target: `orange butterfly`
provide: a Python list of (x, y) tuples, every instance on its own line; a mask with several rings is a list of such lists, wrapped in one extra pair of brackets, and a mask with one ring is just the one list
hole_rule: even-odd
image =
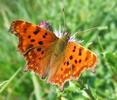
[(65, 35), (61, 38), (58, 38), (52, 31), (52, 29), (47, 22), (43, 22), (39, 25), (34, 25), (30, 23), (24, 21), (18, 20), (14, 21), (13, 21), (10, 28), (11, 32), (16, 35), (19, 39), (19, 43), (18, 47), (20, 51), (24, 56), (27, 62), (27, 70), (30, 70), (35, 72), (38, 73), (41, 78), (49, 77), (48, 78), (47, 82), (58, 85), (62, 90), (65, 82), (70, 80), (73, 79), (78, 79), (81, 73), (87, 69), (94, 69), (97, 61), (97, 58), (95, 54), (89, 50), (85, 48), (78, 43), (69, 41), (70, 37), (70, 33), (64, 34)]

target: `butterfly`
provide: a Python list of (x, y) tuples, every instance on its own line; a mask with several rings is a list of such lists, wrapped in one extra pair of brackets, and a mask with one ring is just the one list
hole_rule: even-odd
[(31, 23), (25, 21), (19, 20), (17, 20), (12, 22), (10, 27), (10, 31), (18, 37), (19, 41), (18, 48), (21, 53), (24, 56), (27, 63), (26, 65), (26, 69), (34, 72), (38, 74), (42, 79), (47, 77), (47, 82), (53, 84), (54, 84), (60, 87), (60, 89), (63, 89), (66, 82), (70, 80), (77, 80), (81, 74), (83, 72), (88, 69), (94, 69), (96, 65), (97, 61), (97, 56), (91, 51), (85, 48), (78, 43), (77, 42), (69, 41), (70, 37), (70, 33), (67, 33), (62, 36), (64, 37), (59, 38), (55, 35), (53, 31), (51, 26), (48, 23), (44, 22), (43, 22), (39, 25), (35, 25)]

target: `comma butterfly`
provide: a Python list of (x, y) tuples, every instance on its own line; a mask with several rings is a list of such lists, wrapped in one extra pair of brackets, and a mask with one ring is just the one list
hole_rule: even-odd
[(78, 43), (71, 41), (69, 41), (70, 37), (70, 33), (66, 33), (62, 38), (58, 38), (53, 32), (52, 27), (50, 27), (48, 23), (44, 22), (43, 22), (39, 25), (34, 25), (28, 22), (27, 22), (20, 20), (15, 20), (17, 21), (13, 21), (10, 28), (11, 32), (17, 36), (19, 40), (19, 44), (18, 47), (19, 51), (23, 54), (27, 62), (27, 70), (30, 70), (35, 72), (38, 73), (41, 78), (43, 78), (48, 77), (48, 78), (47, 82), (58, 85), (62, 90), (65, 82), (70, 80), (77, 79), (78, 79), (81, 73), (87, 69), (94, 69), (97, 61), (97, 58), (95, 54), (89, 50), (85, 48)]

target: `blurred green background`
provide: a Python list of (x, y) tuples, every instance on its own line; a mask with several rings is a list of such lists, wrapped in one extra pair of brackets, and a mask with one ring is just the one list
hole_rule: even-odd
[(61, 9), (63, 4), (62, 0), (4, 0), (0, 0), (0, 100), (92, 100), (117, 100), (117, 1), (115, 0), (64, 0), (64, 6), (65, 12), (64, 10), (65, 15), (66, 23), (71, 33), (73, 33), (77, 31), (81, 31), (89, 29), (96, 26), (101, 27), (96, 30), (94, 30), (82, 33), (75, 37), (79, 40), (84, 40), (83, 46), (87, 47), (96, 53), (98, 57), (98, 64), (96, 68), (96, 73), (94, 74), (89, 71), (87, 71), (81, 75), (79, 81), (70, 81), (70, 83), (65, 85), (64, 91), (62, 92), (55, 86), (48, 84), (33, 73), (29, 72), (24, 72), (22, 70), (25, 66), (25, 62), (23, 56), (17, 51), (18, 39), (8, 31), (10, 24), (13, 20), (21, 19), (27, 21), (37, 24), (43, 20), (50, 22), (55, 30), (59, 30), (59, 29), (63, 24), (63, 17)]

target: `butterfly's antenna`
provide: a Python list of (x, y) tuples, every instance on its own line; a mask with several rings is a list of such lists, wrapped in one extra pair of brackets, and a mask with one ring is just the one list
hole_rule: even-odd
[(99, 30), (99, 31), (103, 30), (107, 30), (109, 28), (106, 26), (96, 26), (98, 27), (93, 27), (89, 29), (83, 31), (75, 32), (75, 34), (74, 34), (70, 37), (74, 37), (78, 35), (78, 34), (85, 33), (90, 31)]
[(65, 14), (64, 3), (65, 5), (64, 0), (62, 0), (61, 5), (62, 18), (63, 28), (63, 32), (65, 32), (67, 27), (66, 22)]
[(65, 21), (66, 23), (65, 19), (66, 21), (65, 17), (64, 6), (64, 0), (62, 0), (61, 6), (62, 18), (64, 28), (65, 26)]

